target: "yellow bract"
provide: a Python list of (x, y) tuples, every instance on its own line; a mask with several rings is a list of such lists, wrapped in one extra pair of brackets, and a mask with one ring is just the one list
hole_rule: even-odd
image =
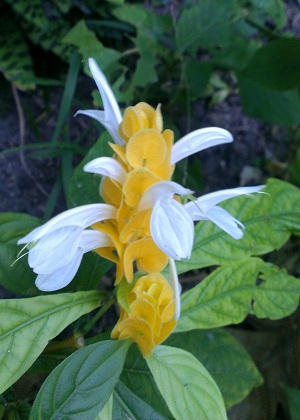
[(116, 286), (122, 281), (132, 282), (136, 269), (148, 275), (139, 278), (134, 284), (127, 295), (128, 304), (125, 308), (121, 307), (120, 319), (112, 332), (112, 338), (124, 339), (129, 338), (136, 342), (145, 357), (150, 355), (154, 347), (165, 339), (175, 327), (176, 322), (174, 318), (176, 307), (172, 289), (164, 277), (160, 273), (168, 262), (168, 256), (156, 245), (151, 236), (150, 223), (152, 209), (138, 211), (140, 201), (147, 189), (151, 186), (163, 180), (170, 180), (174, 170), (174, 166), (170, 162), (174, 136), (171, 130), (163, 130), (163, 122), (159, 105), (156, 109), (145, 103), (141, 102), (135, 106), (127, 108), (124, 113), (123, 120), (119, 127), (119, 133), (125, 144), (109, 144), (114, 152), (114, 157), (123, 167), (127, 174), (122, 184), (108, 176), (102, 179), (100, 193), (106, 203), (111, 204), (117, 208), (117, 216), (115, 220), (96, 223), (93, 228), (107, 234), (111, 239), (114, 246), (97, 248), (96, 252), (103, 257), (113, 261), (116, 265)]
[(163, 122), (160, 110), (160, 106), (157, 107), (156, 110), (146, 103), (142, 102), (133, 107), (129, 107), (125, 110), (122, 122), (119, 127), (119, 134), (126, 142), (136, 133), (144, 129), (153, 128), (159, 132), (161, 132), (163, 128)]
[(153, 273), (146, 276), (140, 277), (128, 296), (130, 311), (128, 314), (122, 307), (119, 319), (111, 334), (112, 338), (125, 339), (131, 338), (139, 347), (144, 357), (150, 356), (155, 346), (163, 342), (176, 326), (176, 322), (174, 318), (175, 312), (175, 302), (172, 289), (166, 279), (159, 273)]

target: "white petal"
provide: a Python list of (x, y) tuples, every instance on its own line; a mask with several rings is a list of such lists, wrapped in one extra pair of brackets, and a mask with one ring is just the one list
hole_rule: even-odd
[(48, 233), (65, 226), (77, 226), (84, 229), (99, 221), (116, 218), (116, 209), (114, 206), (107, 204), (100, 203), (98, 204), (93, 204), (81, 206), (68, 210), (56, 216), (43, 225), (37, 228), (23, 238), (18, 241), (18, 244), (27, 244), (38, 240)]
[(223, 230), (235, 239), (241, 239), (243, 236), (243, 232), (240, 228), (244, 228), (243, 224), (236, 219), (224, 209), (217, 206), (212, 208), (206, 213), (207, 219), (211, 220), (214, 223)]
[(120, 184), (123, 185), (127, 172), (119, 162), (115, 159), (108, 157), (101, 157), (93, 160), (87, 163), (83, 168), (85, 172), (89, 172), (97, 174), (104, 176), (107, 176), (115, 180)]
[(180, 316), (181, 308), (180, 294), (181, 292), (181, 286), (178, 279), (177, 269), (176, 268), (175, 262), (171, 257), (169, 260), (169, 282), (174, 292), (174, 297), (176, 302), (176, 306), (175, 319), (178, 320)]
[(189, 258), (192, 250), (194, 234), (194, 226), (192, 220), (187, 212), (182, 205), (173, 199), (167, 198), (156, 201), (150, 220), (150, 226), (152, 237), (157, 246), (165, 253), (172, 258), (178, 260), (185, 258)]
[(250, 194), (258, 192), (266, 186), (262, 185), (259, 186), (249, 187), (239, 187), (239, 188), (223, 190), (208, 194), (205, 195), (184, 205), (186, 209), (194, 220), (198, 220), (193, 217), (194, 212), (200, 212), (205, 215), (205, 214), (210, 208), (223, 201), (237, 196)]
[(28, 263), (31, 268), (33, 268), (34, 272), (38, 274), (48, 274), (54, 272), (60, 267), (68, 264), (72, 259), (77, 251), (80, 239), (82, 233), (82, 229), (77, 227), (66, 227), (58, 229), (46, 235), (34, 246), (29, 251)]
[(82, 259), (83, 253), (81, 250), (78, 250), (69, 264), (63, 267), (62, 267), (50, 274), (41, 274), (37, 276), (35, 283), (38, 289), (45, 291), (53, 291), (58, 290), (68, 285), (73, 279), (78, 269)]
[(94, 59), (90, 58), (89, 61), (89, 67), (92, 74), (99, 90), (101, 95), (104, 107), (104, 112), (100, 111), (96, 112), (92, 110), (84, 111), (80, 110), (74, 115), (80, 114), (84, 114), (96, 119), (105, 127), (112, 137), (117, 144), (123, 144), (124, 142), (118, 133), (118, 127), (122, 120), (122, 116), (118, 104), (105, 76), (98, 66)]
[(80, 239), (79, 246), (83, 251), (85, 253), (96, 249), (102, 247), (114, 246), (114, 244), (110, 237), (105, 233), (94, 230), (87, 230), (83, 232)]
[(139, 211), (148, 209), (153, 207), (156, 202), (160, 199), (166, 197), (171, 197), (175, 194), (181, 195), (187, 195), (193, 193), (193, 191), (183, 187), (179, 184), (175, 182), (171, 181), (161, 181), (151, 186), (146, 190), (141, 199), (139, 205), (138, 209)]
[(171, 159), (171, 163), (172, 165), (176, 163), (186, 157), (210, 147), (221, 144), (228, 143), (233, 141), (233, 137), (227, 130), (216, 127), (209, 127), (207, 128), (199, 129), (188, 134), (174, 144), (172, 148)]

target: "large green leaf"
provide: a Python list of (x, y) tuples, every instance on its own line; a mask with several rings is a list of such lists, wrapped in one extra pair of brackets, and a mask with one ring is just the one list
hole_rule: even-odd
[(222, 0), (206, 0), (183, 11), (179, 19), (176, 29), (176, 37), (178, 49), (180, 53), (187, 52), (194, 52), (201, 48), (207, 48), (213, 46), (222, 46), (227, 45), (230, 41), (232, 33), (231, 27), (236, 10), (236, 2), (233, 0), (229, 0), (225, 2)]
[(300, 74), (299, 70), (300, 66), (300, 39), (292, 38), (279, 38), (269, 43), (256, 51), (246, 67), (243, 70), (241, 74), (246, 77), (262, 85), (271, 89), (286, 90), (297, 88), (300, 86)]
[(300, 412), (300, 390), (283, 385), (284, 386), (282, 386), (285, 392), (288, 401), (290, 416), (291, 416), (291, 420), (299, 420), (300, 416), (299, 414)]
[(26, 256), (20, 259), (16, 262), (21, 247), (17, 245), (17, 240), (24, 236), (32, 230), (40, 225), (40, 220), (34, 217), (25, 214), (15, 213), (0, 213), (0, 285), (17, 294), (25, 294), (34, 295), (38, 293), (38, 290), (35, 286), (34, 281), (36, 276), (28, 265)]
[(253, 388), (263, 384), (263, 379), (249, 355), (237, 340), (231, 335), (224, 330), (218, 329), (211, 330), (194, 330), (183, 333), (173, 334), (169, 337), (165, 344), (181, 348), (193, 354), (206, 368), (216, 382), (219, 387), (225, 402), (226, 408), (228, 408), (244, 399), (250, 393)]
[(64, 361), (51, 373), (42, 386), (34, 403), (31, 414), (30, 419), (34, 420), (43, 418), (60, 419), (64, 418), (81, 420), (82, 418), (94, 419), (99, 413), (105, 405), (111, 395), (121, 373), (127, 352), (131, 343), (127, 340), (118, 340), (114, 341), (110, 340), (92, 344), (77, 351)]
[(193, 419), (197, 414), (197, 418), (227, 419), (223, 400), (219, 389), (211, 376), (199, 361), (191, 354), (184, 350), (167, 346), (157, 346), (154, 350), (153, 355), (145, 359), (147, 363), (158, 387), (175, 419), (181, 420), (182, 418)]
[[(144, 401), (134, 393), (120, 381), (119, 381), (116, 386), (113, 393), (113, 402), (112, 419), (123, 419), (139, 420), (142, 414), (143, 418), (148, 419), (163, 420), (167, 420), (168, 417), (163, 416), (156, 411)], [(103, 420), (107, 420), (108, 419), (103, 417)]]
[(217, 268), (204, 281), (182, 295), (182, 310), (176, 331), (186, 331), (198, 328), (212, 328), (239, 323), (250, 313), (262, 318), (279, 319), (289, 315), (297, 308), (299, 302), (300, 286), (300, 280), (287, 274), (285, 270), (280, 270), (275, 266), (257, 258), (250, 258)]
[(194, 269), (207, 266), (229, 264), (235, 261), (254, 255), (262, 255), (279, 248), (288, 240), (292, 233), (300, 233), (300, 189), (286, 182), (274, 179), (269, 179), (267, 186), (263, 191), (267, 194), (256, 194), (251, 197), (243, 196), (228, 200), (223, 207), (244, 224), (245, 228), (244, 237), (239, 240), (235, 240), (211, 222), (207, 221), (199, 222), (196, 227), (193, 251), (190, 259), (178, 262), (177, 267), (179, 272), (184, 272)]
[[(101, 68), (104, 72), (108, 71), (111, 65), (112, 64), (116, 63), (120, 56), (120, 54), (118, 51), (108, 48), (104, 47), (100, 40), (98, 40), (94, 32), (88, 29), (84, 20), (81, 20), (69, 31), (63, 39), (62, 42), (66, 44), (70, 44), (78, 48), (79, 51), (82, 55), (85, 60), (92, 57), (97, 61)], [(87, 61), (84, 63), (87, 64)]]
[(0, 394), (14, 383), (33, 363), (42, 352), (47, 344), (52, 339), (71, 323), (82, 315), (93, 310), (99, 306), (102, 293), (95, 292), (81, 292), (70, 294), (59, 294), (21, 299), (16, 299), (0, 300), (0, 316), (1, 320), (0, 331)]
[(281, 124), (287, 126), (291, 126), (300, 123), (300, 99), (298, 90), (296, 89), (280, 91), (269, 88), (247, 77), (240, 73), (237, 74), (243, 110), (246, 114), (254, 118), (276, 124)]
[(127, 356), (122, 374), (120, 378), (122, 382), (131, 392), (150, 406), (154, 408), (159, 414), (168, 418), (171, 418), (171, 414), (150, 372), (147, 364), (145, 360), (142, 356), (136, 345), (133, 345), (127, 355)]

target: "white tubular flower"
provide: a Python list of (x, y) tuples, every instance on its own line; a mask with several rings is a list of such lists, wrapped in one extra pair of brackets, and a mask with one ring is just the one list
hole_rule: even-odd
[(152, 237), (157, 246), (172, 259), (178, 260), (190, 257), (192, 251), (194, 234), (194, 221), (209, 220), (213, 222), (219, 227), (235, 239), (240, 239), (243, 235), (243, 224), (236, 219), (225, 210), (215, 205), (223, 201), (237, 196), (259, 192), (265, 186), (245, 187), (225, 190), (205, 195), (186, 204), (182, 204), (173, 198), (174, 194), (189, 195), (192, 191), (181, 186), (175, 182), (167, 181), (161, 181), (148, 188), (140, 201), (139, 210), (145, 210), (149, 208), (153, 208), (150, 220), (150, 228)]
[(209, 127), (207, 128), (199, 129), (192, 132), (188, 134), (175, 143), (172, 148), (171, 157), (171, 165), (173, 165), (184, 158), (210, 147), (226, 143), (229, 143), (233, 141), (232, 135), (226, 130), (221, 128), (215, 127)]
[(184, 258), (189, 258), (192, 250), (194, 234), (194, 227), (192, 219), (181, 203), (173, 198), (174, 194), (183, 195), (187, 195), (193, 192), (172, 181), (161, 181), (149, 187), (144, 194), (140, 201), (139, 210), (144, 210), (153, 208), (150, 220), (150, 228), (152, 237), (157, 246), (170, 257), (177, 260)]
[(85, 172), (89, 172), (97, 174), (104, 176), (108, 176), (116, 181), (121, 185), (124, 183), (127, 173), (121, 164), (115, 159), (108, 157), (101, 157), (93, 160), (87, 163), (83, 168)]
[(250, 194), (260, 192), (265, 186), (261, 184), (260, 186), (250, 187), (243, 187), (232, 189), (224, 190), (208, 194), (201, 197), (184, 205), (185, 208), (189, 214), (193, 221), (210, 220), (235, 239), (240, 239), (243, 235), (242, 229), (244, 228), (243, 224), (236, 219), (224, 209), (216, 205), (223, 201), (237, 196)]
[(18, 241), (18, 244), (28, 244), (29, 251), (28, 262), (30, 266), (37, 275), (36, 284), (39, 289), (45, 291), (52, 291), (60, 289), (70, 283), (77, 271), (84, 253), (101, 247), (113, 245), (109, 237), (105, 234), (93, 230), (85, 231), (83, 230), (97, 222), (107, 219), (114, 219), (116, 216), (116, 208), (107, 204), (94, 204), (90, 205), (82, 206), (64, 212), (58, 215), (43, 225), (37, 228), (23, 238)]
[(81, 114), (86, 115), (90, 117), (95, 119), (103, 125), (110, 134), (115, 142), (115, 143), (119, 144), (123, 144), (123, 140), (118, 133), (118, 129), (119, 125), (122, 120), (121, 112), (118, 104), (105, 76), (98, 66), (96, 62), (93, 58), (89, 58), (88, 62), (90, 70), (93, 76), (102, 98), (104, 109), (103, 111), (97, 110), (79, 110), (75, 115)]

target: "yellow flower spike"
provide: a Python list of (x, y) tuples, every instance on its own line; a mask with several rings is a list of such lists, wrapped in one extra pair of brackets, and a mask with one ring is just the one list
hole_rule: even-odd
[(124, 146), (118, 145), (113, 143), (109, 143), (110, 146), (115, 153), (119, 158), (120, 162), (123, 162), (127, 168), (128, 164), (129, 166), (126, 156), (126, 151)]
[(165, 308), (163, 310), (161, 314), (161, 319), (163, 323), (166, 323), (170, 321), (174, 318), (174, 316), (176, 309), (176, 303), (173, 299), (173, 301), (169, 302)]
[(167, 129), (163, 131), (162, 135), (165, 141), (166, 148), (166, 152), (164, 161), (158, 166), (153, 170), (156, 176), (157, 176), (164, 180), (170, 180), (173, 174), (175, 167), (176, 166), (170, 164), (172, 148), (174, 140), (174, 134), (172, 130)]
[(119, 127), (119, 135), (126, 141), (135, 133), (143, 129), (143, 121), (141, 121), (139, 114), (135, 108), (135, 107), (131, 106), (131, 107), (126, 108), (123, 116), (123, 120)]
[(156, 245), (151, 238), (146, 238), (135, 241), (128, 245), (124, 252), (124, 270), (125, 276), (128, 282), (131, 282), (133, 278), (133, 262), (136, 261), (137, 266), (140, 271), (147, 273), (156, 272), (160, 272), (167, 265), (168, 261), (167, 255), (162, 252)]
[(100, 184), (100, 194), (106, 203), (110, 204), (116, 207), (117, 208), (121, 205), (122, 199), (123, 196), (121, 187), (113, 180), (108, 177), (104, 177), (106, 178), (103, 178)]
[(156, 109), (144, 102), (139, 102), (135, 107), (139, 113), (139, 115), (143, 114), (144, 120), (145, 122), (145, 115), (147, 119), (147, 123), (144, 123), (143, 129), (144, 128), (153, 128), (159, 131), (160, 132), (162, 132), (163, 128), (163, 120), (161, 112), (161, 105), (159, 104)]
[(125, 111), (123, 116), (123, 120), (119, 127), (119, 134), (126, 142), (136, 133), (141, 130), (149, 128), (153, 128), (160, 132), (162, 131), (163, 127), (163, 121), (160, 109), (160, 105), (158, 105), (156, 109), (144, 102), (140, 102), (135, 106), (128, 107)]
[(126, 204), (124, 196), (123, 199), (122, 204), (121, 204), (117, 213), (117, 217), (118, 227), (119, 232), (121, 232), (124, 227), (128, 224), (132, 217), (135, 213), (135, 210), (130, 206)]
[(155, 343), (151, 326), (144, 320), (140, 318), (126, 318), (119, 327), (121, 330), (119, 337), (119, 339), (127, 339), (131, 338), (135, 342), (136, 342), (144, 357), (147, 357), (151, 355), (153, 350), (155, 346)]
[[(171, 287), (166, 279), (159, 273), (153, 273), (139, 278), (128, 296), (130, 311), (126, 312), (122, 307), (120, 317), (115, 327), (112, 332), (111, 337), (119, 339), (132, 339), (139, 347), (144, 357), (150, 356), (155, 346), (164, 341), (176, 326), (175, 313), (175, 306), (176, 306)], [(162, 306), (159, 302), (165, 301), (166, 295), (170, 296), (169, 300), (166, 305)], [(163, 292), (164, 298), (160, 298)], [(165, 288), (170, 289), (165, 292)]]
[(92, 226), (94, 229), (107, 234), (111, 239), (115, 247), (105, 247), (97, 248), (95, 251), (98, 255), (115, 263), (116, 265), (116, 275), (115, 286), (120, 282), (124, 275), (123, 265), (123, 257), (124, 247), (121, 243), (119, 239), (118, 231), (116, 227), (113, 222), (106, 221), (102, 223), (96, 223)]
[(148, 324), (153, 325), (155, 322), (156, 318), (156, 314), (155, 307), (145, 298), (140, 298), (136, 300), (130, 305), (131, 313), (136, 317), (144, 319)]
[(148, 210), (140, 211), (132, 216), (129, 221), (124, 227), (120, 233), (120, 237), (119, 238), (121, 243), (127, 243), (133, 240), (147, 236), (151, 237), (150, 226), (151, 209)]
[(134, 168), (143, 167), (147, 168), (151, 171), (154, 170), (163, 163), (166, 157), (167, 149), (165, 140), (161, 134), (157, 130), (153, 129), (145, 129), (134, 134), (129, 140), (127, 144), (126, 151), (126, 157), (130, 165)]
[(138, 168), (133, 170), (129, 173), (125, 182), (123, 185), (123, 192), (125, 201), (128, 206), (133, 207), (137, 206), (141, 197), (146, 190), (152, 185), (159, 181), (159, 178), (152, 174), (148, 169), (144, 168)]

